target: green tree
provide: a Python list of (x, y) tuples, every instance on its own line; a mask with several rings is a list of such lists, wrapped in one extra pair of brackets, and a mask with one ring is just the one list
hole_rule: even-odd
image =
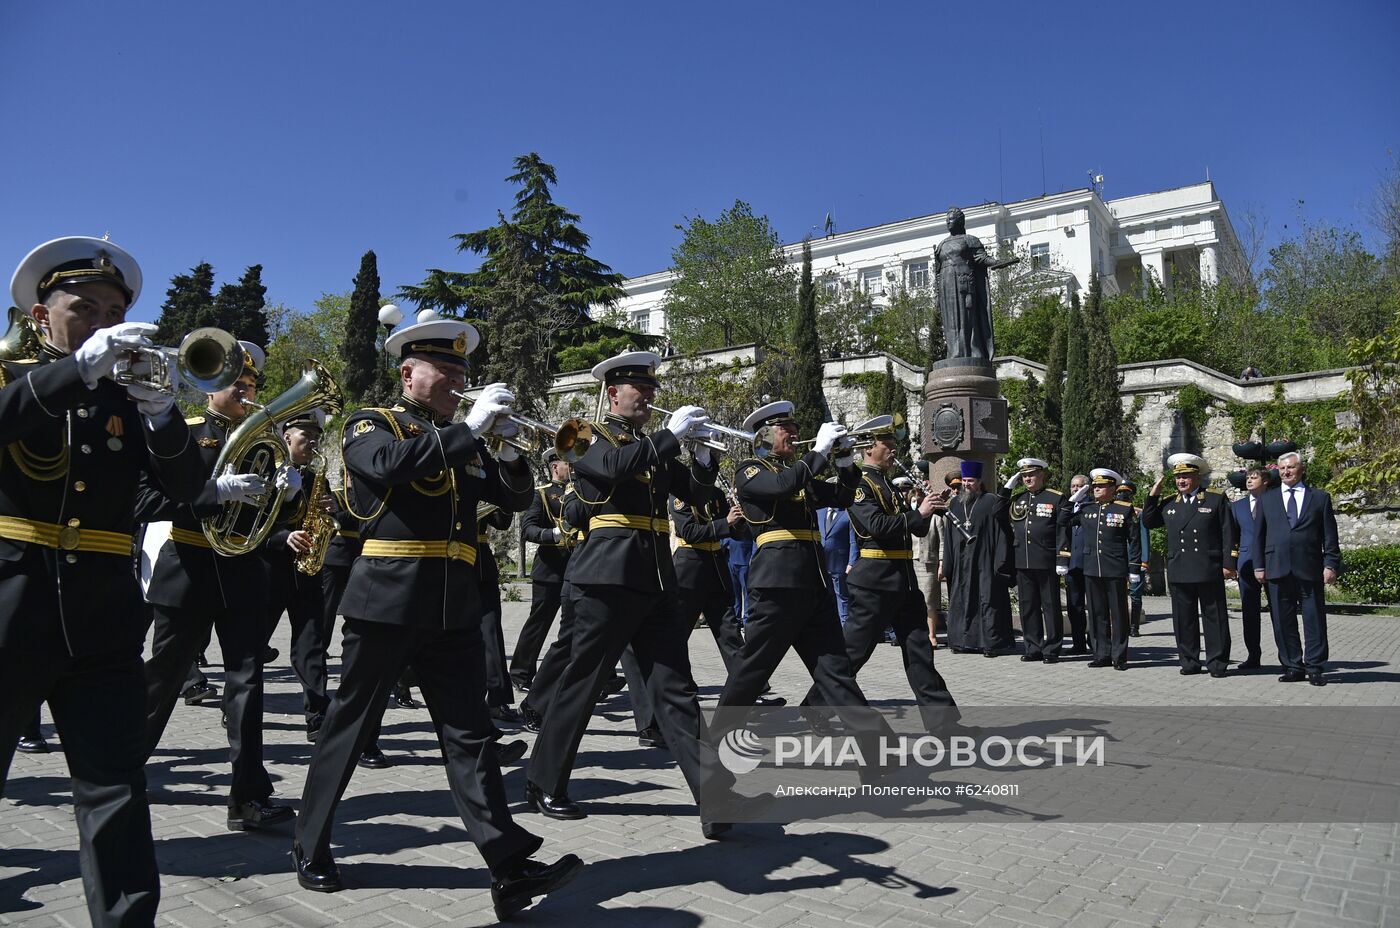
[[(784, 251), (766, 216), (755, 216), (750, 205), (739, 199), (713, 223), (697, 215), (678, 228), (684, 233), (682, 241), (673, 251), (673, 271), (677, 276), (664, 301), (670, 337), (677, 351), (690, 352), (747, 343), (777, 347), (792, 332), (796, 275), (788, 265)], [(809, 334), (816, 339), (815, 317)]]
[(784, 394), (794, 405), (794, 415), (804, 435), (812, 436), (821, 423), (829, 418), (823, 390), (823, 366), (817, 328), (816, 290), (812, 277), (810, 242), (804, 240), (800, 284), (798, 289), (797, 312), (793, 318), (790, 339), (792, 346), (792, 362), (785, 380)]
[(885, 306), (876, 308), (871, 315), (868, 327), (868, 346), (866, 350), (883, 352), (899, 358), (927, 372), (934, 361), (941, 360), (947, 352), (943, 331), (932, 290), (928, 288), (909, 288), (900, 283), (895, 285)]
[(1068, 321), (1067, 344), (1063, 398), (1062, 441), (1062, 475), (1066, 483), (1075, 474), (1087, 474), (1090, 468), (1100, 465), (1096, 460), (1097, 425), (1093, 419), (1088, 401), (1089, 381), (1088, 339), (1078, 293), (1071, 293), (1071, 303)]
[(1052, 479), (1064, 477), (1063, 447), (1061, 443), (1063, 416), (1063, 394), (1067, 347), (1067, 330), (1069, 321), (1063, 311), (1054, 321), (1045, 372), (1045, 380), (1042, 392), (1043, 399), (1041, 421), (1043, 425), (1043, 458), (1047, 461)]
[(1048, 358), (1054, 325), (1065, 314), (1065, 308), (1058, 294), (1029, 295), (1017, 305), (1016, 311), (993, 315), (994, 333), (996, 352), (998, 356), (1018, 356), (1044, 364)]
[(157, 321), (158, 330), (154, 338), (156, 345), (175, 346), (193, 329), (205, 323), (199, 321), (212, 315), (214, 274), (211, 264), (202, 262), (192, 268), (188, 274), (178, 274), (173, 276)]
[(1355, 367), (1348, 375), (1350, 389), (1347, 395), (1350, 423), (1338, 436), (1342, 468), (1329, 486), (1339, 497), (1341, 509), (1352, 512), (1383, 506), (1394, 506), (1400, 499), (1400, 312), (1396, 312), (1386, 333), (1366, 339), (1351, 339), (1348, 359)]
[(226, 283), (221, 286), (210, 310), (209, 321), (202, 321), (201, 325), (211, 325), (227, 330), (240, 339), (249, 341), (266, 349), (269, 338), (266, 316), (264, 310), (266, 303), (266, 289), (261, 279), (262, 265), (253, 265), (248, 267), (238, 283)]
[[(274, 397), (287, 389), (302, 376), (305, 358), (313, 358), (319, 361), (343, 389), (346, 379), (346, 362), (340, 350), (346, 336), (346, 326), (351, 296), (342, 294), (324, 294), (315, 301), (315, 309), (306, 314), (280, 303), (265, 308), (271, 336), (266, 348), (266, 363), (261, 394), (267, 398)], [(346, 392), (347, 407), (356, 407), (364, 402)]]
[(831, 281), (823, 280), (816, 283), (818, 341), (828, 357), (842, 357), (865, 353), (869, 350), (870, 322), (876, 311), (872, 297), (863, 289), (843, 282), (828, 286)]
[(371, 249), (362, 256), (360, 268), (354, 279), (354, 288), (349, 300), (347, 317), (344, 324), (345, 337), (338, 352), (344, 364), (344, 378), (341, 384), (349, 401), (363, 404), (374, 392), (381, 392), (387, 365), (379, 350), (381, 327), (377, 317), (380, 305), (379, 282), (376, 254)]
[[(1118, 359), (1109, 331), (1109, 324), (1102, 298), (1102, 281), (1096, 273), (1091, 273), (1088, 297), (1083, 312), (1083, 323), (1086, 339), (1086, 383), (1082, 399), (1094, 428), (1092, 448), (1099, 465), (1110, 467), (1125, 475), (1132, 473), (1135, 468), (1134, 438), (1136, 433), (1133, 425), (1125, 415), (1119, 395)], [(1080, 397), (1071, 397), (1069, 402), (1080, 402)]]
[(528, 414), (541, 415), (552, 378), (550, 367), (545, 361), (549, 353), (548, 330), (537, 323), (540, 318), (556, 315), (559, 308), (556, 297), (545, 290), (535, 279), (525, 247), (525, 236), (506, 235), (496, 256), (496, 278), (490, 291), (491, 311), (483, 334), (491, 345), (482, 368), (483, 382), (504, 382), (516, 397), (516, 408)]

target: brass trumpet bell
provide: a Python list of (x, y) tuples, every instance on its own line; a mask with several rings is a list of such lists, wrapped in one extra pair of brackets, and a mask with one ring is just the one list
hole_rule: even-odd
[(43, 341), (42, 331), (35, 320), (16, 307), (10, 307), (8, 311), (8, 325), (4, 336), (0, 338), (0, 361), (31, 360), (38, 357)]
[(201, 327), (192, 331), (183, 338), (178, 348), (157, 347), (126, 352), (118, 359), (112, 378), (122, 386), (136, 385), (168, 394), (177, 392), (171, 370), (178, 371), (179, 380), (200, 393), (216, 393), (232, 385), (245, 369), (245, 354), (243, 348), (232, 334), (214, 327)]

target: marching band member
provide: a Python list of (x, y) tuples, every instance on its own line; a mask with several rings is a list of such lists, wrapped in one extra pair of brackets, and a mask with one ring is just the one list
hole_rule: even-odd
[(572, 471), (570, 463), (560, 457), (554, 448), (545, 451), (544, 459), (550, 475), (550, 482), (537, 487), (532, 503), (522, 518), (525, 540), (537, 545), (531, 573), (532, 589), (530, 612), (520, 631), (511, 659), (510, 674), (514, 688), (528, 694), (537, 670), (537, 661), (551, 625), (562, 604), (562, 586), (569, 559), (578, 542), (578, 534), (562, 525), (562, 499)]

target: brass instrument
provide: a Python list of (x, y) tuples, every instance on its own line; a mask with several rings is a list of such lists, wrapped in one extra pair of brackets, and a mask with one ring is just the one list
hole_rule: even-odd
[[(262, 477), (270, 489), (274, 487), (276, 475), (289, 461), (290, 454), (282, 434), (281, 424), (305, 411), (320, 406), (330, 415), (339, 414), (343, 408), (342, 393), (331, 376), (316, 359), (306, 359), (303, 376), (292, 387), (264, 405), (244, 399), (242, 403), (255, 408), (228, 437), (213, 468), (215, 477), (226, 473), (255, 474)], [(224, 503), (222, 513), (202, 520), (203, 533), (215, 552), (227, 556), (246, 554), (258, 547), (270, 532), (286, 496), (287, 488), (276, 488), (272, 494), (259, 500), (252, 528), (246, 535), (235, 531), (246, 503), (232, 501)]]
[[(908, 429), (904, 413), (898, 412), (892, 415), (892, 425), (868, 429), (849, 431), (837, 440), (836, 449), (843, 451), (865, 450), (873, 447), (877, 440), (876, 435), (890, 430), (894, 431), (896, 440), (902, 441), (908, 436)], [(816, 438), (795, 441), (793, 446), (802, 446), (815, 444)]]
[(226, 331), (212, 327), (201, 327), (192, 331), (183, 338), (178, 348), (158, 347), (137, 349), (125, 352), (118, 359), (112, 375), (114, 381), (123, 386), (136, 385), (171, 395), (176, 392), (172, 370), (178, 371), (179, 379), (198, 392), (215, 393), (233, 384), (245, 369), (245, 353), (237, 339)]
[(338, 522), (331, 516), (323, 511), (320, 505), (321, 497), (327, 493), (327, 458), (317, 449), (310, 466), (315, 475), (307, 497), (306, 512), (300, 530), (311, 537), (311, 551), (297, 555), (294, 561), (295, 568), (304, 575), (314, 576), (321, 571), (331, 542), (339, 528)]
[[(700, 427), (703, 433), (685, 440), (689, 442), (703, 445), (721, 453), (727, 453), (730, 449), (729, 445), (717, 436), (726, 436), (741, 441), (747, 442), (757, 447), (759, 443), (759, 434), (711, 422), (706, 422)], [(649, 411), (668, 416), (673, 412), (649, 403)]]
[(38, 357), (44, 340), (41, 329), (36, 321), (16, 307), (10, 307), (8, 311), (8, 326), (3, 337), (0, 337), (0, 361), (32, 360)]
[[(555, 449), (560, 458), (571, 464), (576, 463), (586, 452), (592, 440), (592, 425), (579, 418), (570, 418), (556, 426), (512, 412), (498, 417), (484, 429), (480, 437), (488, 443), (494, 453), (498, 453), (502, 446), (507, 445), (526, 455), (539, 452), (543, 446), (543, 435), (553, 440)], [(516, 435), (506, 438), (493, 434), (492, 429), (502, 419), (516, 424), (519, 430)], [(448, 391), (463, 401), (471, 399), (464, 391)]]

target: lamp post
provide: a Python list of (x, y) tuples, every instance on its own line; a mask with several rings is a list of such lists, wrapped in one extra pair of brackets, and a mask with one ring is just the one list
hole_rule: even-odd
[(393, 367), (392, 361), (387, 352), (387, 340), (392, 331), (403, 319), (403, 313), (397, 305), (390, 303), (381, 307), (378, 312), (378, 319), (384, 330), (384, 341), (381, 346), (384, 353), (386, 366), (386, 386), (392, 391), (392, 377), (387, 376)]

